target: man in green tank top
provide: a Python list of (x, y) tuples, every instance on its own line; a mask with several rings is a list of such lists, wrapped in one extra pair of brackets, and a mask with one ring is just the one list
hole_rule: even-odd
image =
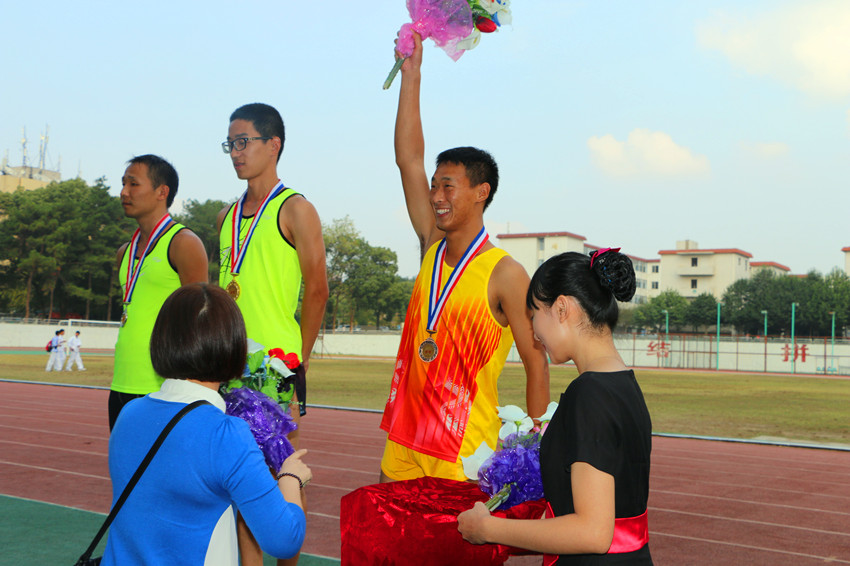
[(163, 380), (153, 369), (149, 348), (154, 322), (165, 299), (175, 290), (185, 284), (208, 281), (208, 266), (207, 255), (203, 244), (197, 235), (171, 219), (168, 210), (175, 198), (178, 186), (178, 175), (173, 166), (161, 157), (153, 155), (142, 155), (131, 159), (122, 179), (121, 201), (126, 216), (137, 220), (138, 227), (131, 240), (120, 247), (117, 254), (119, 277), (124, 303), (121, 326), (116, 344), (114, 371), (109, 400), (109, 425), (111, 431), (123, 406), (132, 400), (158, 390)]
[[(300, 194), (284, 186), (278, 177), (277, 166), (285, 141), (284, 122), (276, 109), (266, 104), (255, 103), (242, 106), (231, 114), (227, 139), (221, 146), (229, 155), (238, 178), (247, 182), (247, 188), (237, 202), (221, 211), (217, 221), (220, 236), (221, 254), (219, 284), (230, 292), (242, 312), (249, 338), (263, 345), (266, 352), (276, 347), (298, 355), (302, 365), (296, 371), (304, 388), (310, 355), (321, 325), (328, 296), (324, 241), (319, 217), (313, 205)], [(243, 523), (240, 527), (240, 554), (243, 565), (262, 564), (262, 555), (258, 546), (252, 546)], [(302, 401), (301, 410), (296, 409), (290, 412), (300, 427), (300, 413), (304, 411), (305, 389), (297, 386), (293, 404)], [(303, 277), (304, 286), (299, 323), (295, 316)], [(298, 430), (288, 438), (298, 448)]]

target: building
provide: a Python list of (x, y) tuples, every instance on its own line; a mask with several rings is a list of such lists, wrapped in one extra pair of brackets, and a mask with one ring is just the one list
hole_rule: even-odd
[(752, 255), (745, 251), (735, 248), (711, 249), (700, 249), (697, 243), (691, 240), (678, 241), (675, 250), (660, 250), (660, 283), (661, 291), (672, 290), (687, 298), (694, 298), (703, 293), (710, 293), (719, 301), (727, 288), (737, 280), (751, 277), (750, 262)]
[(62, 181), (58, 166), (54, 171), (45, 166), (46, 160), (48, 139), (47, 128), (40, 140), (38, 166), (27, 166), (27, 139), (25, 129), (21, 142), (22, 146), (23, 162), (21, 166), (9, 166), (8, 149), (0, 165), (0, 192), (13, 192), (20, 188), (27, 190), (32, 190), (44, 187), (53, 182)]
[[(683, 240), (676, 243), (676, 249), (658, 251), (659, 258), (648, 259), (630, 255), (636, 272), (636, 293), (632, 303), (639, 304), (645, 303), (668, 290), (675, 291), (685, 298), (691, 299), (703, 293), (710, 293), (719, 301), (728, 287), (737, 280), (748, 278), (760, 270), (768, 270), (777, 275), (790, 275), (790, 268), (777, 262), (769, 261), (753, 262), (751, 253), (737, 248), (720, 248), (700, 249), (696, 241)], [(499, 245), (524, 267), (530, 276), (547, 259), (560, 253), (572, 251), (588, 255), (601, 247), (586, 242), (586, 237), (570, 232), (553, 232), (498, 234)], [(844, 248), (846, 271), (850, 276), (850, 246)]]
[(790, 268), (781, 264), (774, 262), (766, 262), (750, 262), (750, 267), (754, 276), (756, 272), (764, 270), (771, 272), (777, 276), (790, 274)]
[(59, 182), (61, 179), (60, 172), (24, 166), (14, 167), (8, 166), (6, 158), (0, 166), (0, 192), (13, 192), (19, 188), (26, 190), (33, 190), (47, 186), (51, 182)]
[[(546, 232), (539, 233), (501, 234), (497, 236), (499, 240), (499, 246), (506, 251), (525, 268), (528, 274), (532, 275), (543, 262), (556, 255), (566, 252), (576, 252), (588, 255), (601, 247), (586, 243), (586, 237), (568, 232)], [(634, 266), (636, 275), (636, 291), (631, 303), (638, 304), (644, 303), (657, 294), (659, 278), (658, 268), (658, 260), (649, 260), (630, 255)], [(654, 289), (655, 295), (651, 294)]]
[(568, 232), (546, 232), (537, 233), (498, 234), (499, 246), (506, 251), (523, 266), (528, 274), (532, 275), (546, 259), (564, 252), (572, 252), (585, 253), (585, 243), (586, 237)]

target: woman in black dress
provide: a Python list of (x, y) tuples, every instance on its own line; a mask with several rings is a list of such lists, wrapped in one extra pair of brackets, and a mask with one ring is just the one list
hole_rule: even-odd
[(648, 543), (647, 509), (651, 443), (651, 421), (644, 399), (632, 370), (627, 369), (614, 345), (612, 333), (618, 318), (617, 301), (629, 301), (635, 293), (635, 273), (630, 259), (618, 250), (606, 249), (588, 256), (570, 252), (549, 259), (533, 274), (526, 301), (532, 312), (535, 336), (545, 347), (552, 363), (574, 362), (580, 374), (561, 396), (560, 403), (542, 438), (540, 456), (544, 492), (549, 508), (543, 521), (514, 520), (492, 517), (482, 502), (458, 516), (459, 532), (471, 543), (501, 543), (544, 553), (544, 564), (640, 564), (652, 564)]

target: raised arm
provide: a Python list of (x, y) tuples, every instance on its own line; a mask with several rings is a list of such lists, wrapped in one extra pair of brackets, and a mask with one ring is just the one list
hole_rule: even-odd
[(401, 68), (402, 76), (394, 138), (394, 143), (396, 163), (399, 169), (409, 217), (420, 243), (420, 261), (430, 245), (443, 235), (437, 230), (435, 218), (430, 202), (430, 183), (426, 173), (424, 159), (424, 138), (420, 110), (421, 65), (422, 61), (422, 43), (418, 34), (414, 34), (414, 52), (404, 63)]
[(313, 205), (302, 196), (293, 196), (283, 208), (280, 219), (281, 228), (285, 234), (291, 234), (295, 246), (304, 283), (304, 291), (302, 299), (300, 324), (302, 343), (301, 362), (307, 367), (310, 355), (321, 326), (329, 293), (326, 270), (325, 249), (320, 219)]
[(208, 267), (208, 257), (203, 243), (195, 233), (188, 229), (182, 229), (172, 240), (168, 251), (169, 259), (176, 269), (180, 280), (181, 285), (200, 282), (207, 283), (209, 278)]
[(531, 319), (525, 303), (525, 299), (530, 279), (522, 266), (512, 258), (506, 257), (497, 264), (492, 281), (496, 298), (501, 311), (511, 328), (518, 351), (523, 363), (526, 375), (526, 401), (528, 415), (536, 419), (544, 414), (550, 401), (549, 376), (548, 360), (542, 344), (535, 340)]

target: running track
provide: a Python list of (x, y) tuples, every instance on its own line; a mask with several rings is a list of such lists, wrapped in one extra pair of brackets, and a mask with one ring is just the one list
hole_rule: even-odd
[[(656, 565), (713, 564), (779, 565), (850, 564), (850, 452), (660, 437), (653, 438), (653, 446), (649, 518), (651, 546)], [(106, 514), (112, 497), (107, 464), (106, 390), (0, 382), (0, 493)], [(305, 459), (315, 472), (308, 490), (308, 526), (304, 552), (339, 559), (340, 551), (338, 516), (340, 497), (357, 487), (375, 482), (385, 436), (378, 428), (380, 415), (373, 413), (313, 408), (302, 422), (301, 444), (310, 451)], [(509, 564), (540, 564), (540, 558), (514, 558)]]

